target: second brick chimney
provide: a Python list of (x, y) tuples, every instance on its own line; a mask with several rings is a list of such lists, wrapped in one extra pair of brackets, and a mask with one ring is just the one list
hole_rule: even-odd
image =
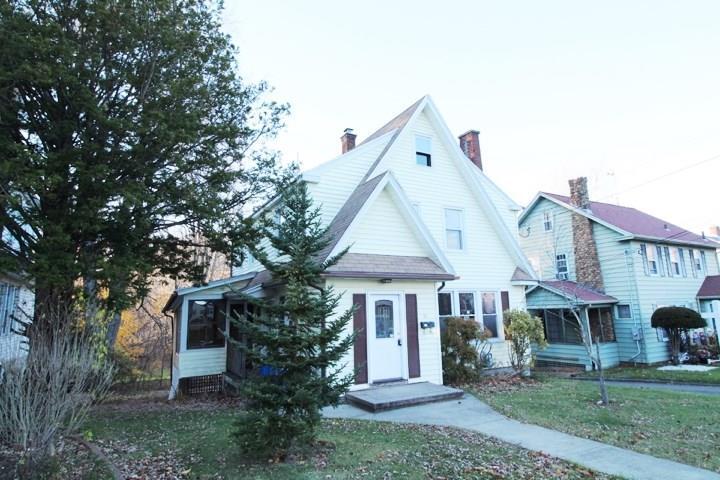
[(356, 135), (354, 133), (352, 128), (346, 128), (341, 138), (341, 143), (342, 153), (344, 154), (351, 150), (355, 148)]
[(475, 130), (470, 130), (460, 136), (459, 135), (460, 148), (471, 161), (474, 164), (481, 170), (483, 170), (481, 156), (479, 140), (479, 132)]
[[(596, 243), (594, 238), (592, 221), (587, 216), (572, 212), (572, 223), (573, 245), (575, 261), (576, 281), (604, 293), (604, 284), (598, 256)], [(578, 209), (591, 210), (586, 176), (569, 180), (570, 192), (570, 204)]]

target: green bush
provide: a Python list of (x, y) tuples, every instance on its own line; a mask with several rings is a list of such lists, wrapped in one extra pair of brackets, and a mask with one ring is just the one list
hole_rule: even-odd
[(651, 318), (651, 325), (655, 328), (664, 328), (668, 330), (670, 341), (672, 361), (676, 365), (680, 363), (681, 332), (688, 329), (701, 328), (706, 327), (706, 321), (694, 310), (683, 307), (662, 307), (655, 310)]
[(532, 350), (533, 343), (538, 349), (543, 349), (547, 347), (547, 343), (545, 337), (543, 324), (540, 318), (532, 316), (525, 311), (517, 309), (504, 311), (503, 315), (505, 330), (505, 336), (506, 340), (510, 341), (510, 361), (512, 366), (515, 371), (520, 373), (525, 371), (534, 364), (534, 353)]
[(457, 385), (476, 382), (482, 373), (482, 369), (488, 366), (479, 351), (482, 343), (486, 341), (488, 337), (476, 321), (457, 317), (449, 317), (446, 321), (446, 327), (441, 335), (441, 346), (444, 383)]
[(661, 307), (655, 310), (651, 318), (651, 324), (653, 328), (680, 329), (687, 329), (702, 328), (706, 326), (706, 322), (697, 311), (684, 307), (679, 307), (672, 306), (668, 307)]

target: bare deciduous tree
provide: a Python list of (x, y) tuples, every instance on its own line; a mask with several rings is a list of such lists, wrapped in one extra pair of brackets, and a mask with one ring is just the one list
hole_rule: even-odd
[(46, 319), (59, 327), (53, 331), (29, 328), (25, 330), (32, 337), (26, 358), (3, 364), (0, 376), (0, 442), (21, 451), (17, 474), (22, 478), (28, 478), (37, 473), (56, 453), (56, 448), (63, 435), (74, 433), (84, 421), (92, 404), (104, 396), (112, 383), (114, 368), (109, 360), (101, 353), (104, 343), (102, 334), (83, 323), (77, 314), (62, 307), (45, 308), (44, 313), (58, 318)]

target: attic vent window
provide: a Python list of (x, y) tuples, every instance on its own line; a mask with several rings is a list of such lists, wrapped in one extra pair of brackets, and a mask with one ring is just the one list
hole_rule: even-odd
[(431, 140), (429, 137), (419, 136), (415, 136), (416, 156), (416, 162), (418, 165), (430, 167), (431, 165)]

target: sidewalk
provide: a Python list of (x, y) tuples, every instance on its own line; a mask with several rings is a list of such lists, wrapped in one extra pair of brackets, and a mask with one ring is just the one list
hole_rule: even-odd
[(720, 475), (710, 471), (612, 446), (591, 440), (584, 439), (545, 428), (519, 422), (502, 416), (487, 405), (471, 395), (465, 395), (462, 399), (374, 413), (370, 413), (346, 404), (324, 410), (323, 415), (328, 418), (341, 418), (450, 426), (476, 431), (510, 443), (579, 464), (594, 470), (631, 479), (646, 480), (720, 480)]

